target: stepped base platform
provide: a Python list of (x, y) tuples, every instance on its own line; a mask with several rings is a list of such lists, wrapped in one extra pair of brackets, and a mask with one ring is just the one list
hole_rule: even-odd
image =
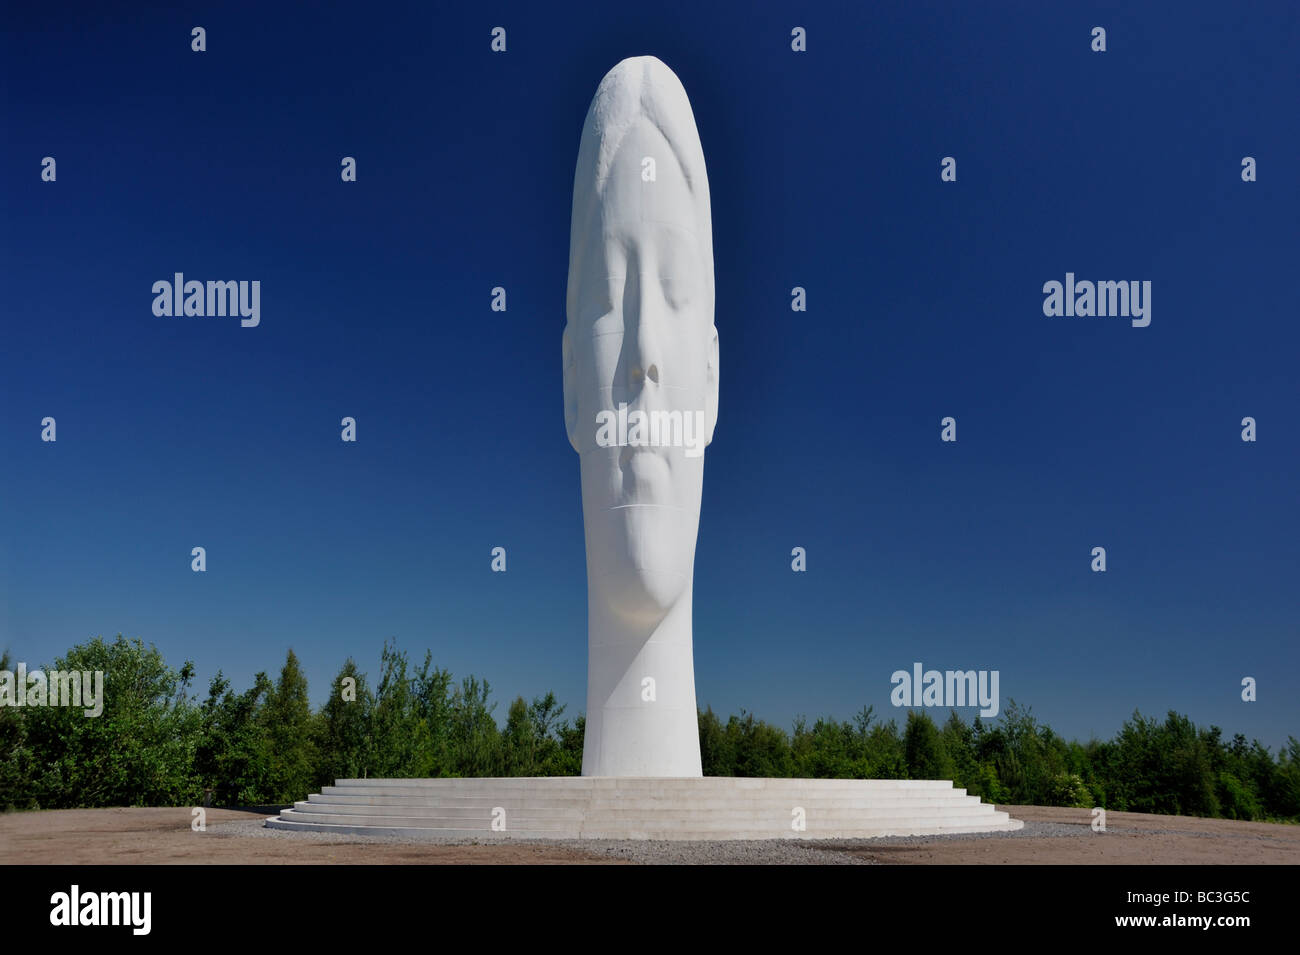
[(621, 839), (676, 840), (849, 839), (1020, 830), (1024, 824), (944, 780), (869, 780), (734, 778), (513, 777), (507, 778), (406, 779), (342, 779), (266, 821), (267, 827), (288, 830), (443, 839)]

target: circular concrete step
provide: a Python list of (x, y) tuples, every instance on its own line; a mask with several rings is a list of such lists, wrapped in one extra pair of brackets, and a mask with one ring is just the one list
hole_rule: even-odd
[(721, 778), (514, 777), (510, 778), (341, 780), (267, 821), (267, 827), (290, 830), (404, 836), (433, 839), (625, 839), (706, 840), (801, 838), (833, 839), (1017, 830), (1024, 825), (944, 780), (840, 780)]

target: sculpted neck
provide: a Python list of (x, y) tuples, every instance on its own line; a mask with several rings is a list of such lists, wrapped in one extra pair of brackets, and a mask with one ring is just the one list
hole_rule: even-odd
[(675, 603), (660, 615), (630, 613), (622, 607), (613, 606), (611, 595), (601, 589), (599, 581), (589, 581), (588, 593), (589, 648), (608, 647), (638, 648), (648, 643), (666, 644), (684, 646), (689, 654), (691, 643), (693, 592), (693, 582), (688, 581)]
[(587, 776), (700, 777), (701, 769), (692, 651), (692, 590), (689, 582), (666, 613), (659, 614), (633, 614), (613, 609), (598, 580), (589, 581), (588, 704), (582, 775)]

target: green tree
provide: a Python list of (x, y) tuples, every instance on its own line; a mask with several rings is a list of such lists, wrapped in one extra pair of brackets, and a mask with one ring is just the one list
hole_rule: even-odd
[(195, 749), (194, 766), (200, 785), (212, 794), (212, 804), (220, 806), (254, 805), (269, 801), (270, 749), (260, 708), (274, 687), (263, 671), (256, 675), (253, 687), (241, 694), (234, 693), (222, 672), (218, 672), (210, 682), (208, 696), (201, 708), (199, 739)]
[(562, 723), (557, 731), (559, 743), (556, 766), (556, 775), (581, 775), (585, 730), (585, 714), (579, 714), (571, 725), (567, 723)]
[[(0, 706), (0, 811), (37, 808), (33, 779), (36, 763), (34, 756), (27, 744), (26, 723), (18, 709), (8, 706)], [(13, 667), (7, 650), (0, 655), (0, 671), (13, 672)]]
[(308, 695), (308, 685), (295, 652), (289, 649), (278, 680), (268, 696), (261, 713), (269, 749), (269, 794), (274, 803), (289, 803), (306, 798), (315, 779), (314, 725)]
[(452, 745), (457, 761), (457, 775), (478, 777), (498, 775), (503, 761), (499, 730), (492, 716), (496, 704), (490, 702), (490, 684), (471, 675), (463, 679), (453, 692), (450, 710), (450, 728)]
[(944, 746), (941, 734), (928, 714), (923, 711), (914, 709), (909, 711), (903, 740), (906, 763), (909, 779), (952, 779), (954, 775), (954, 765)]
[(370, 775), (374, 757), (371, 729), (375, 701), (367, 680), (352, 658), (348, 658), (332, 683), (330, 696), (321, 711), (316, 749), (318, 757), (315, 779), (317, 785), (329, 785), (340, 779), (364, 778)]
[(966, 789), (973, 794), (980, 794), (980, 778), (975, 753), (972, 728), (967, 726), (956, 711), (952, 710), (941, 731), (941, 736), (944, 749), (953, 762), (953, 781), (955, 786)]
[(1267, 813), (1274, 818), (1300, 818), (1300, 741), (1289, 735), (1287, 745), (1279, 755), (1279, 760), (1274, 775), (1274, 783), (1268, 795)]
[(506, 725), (502, 737), (504, 771), (507, 776), (536, 776), (537, 741), (533, 724), (529, 718), (529, 706), (521, 695), (515, 699), (508, 710)]
[[(534, 741), (534, 760), (532, 768), (534, 774), (544, 776), (569, 775), (571, 767), (563, 746), (562, 731), (567, 724), (560, 720), (567, 707), (558, 703), (553, 692), (549, 691), (543, 696), (534, 698), (529, 705), (527, 714)], [(577, 770), (571, 774), (580, 774), (581, 765), (579, 760)]]
[(733, 716), (729, 719), (726, 729), (729, 745), (734, 754), (734, 774), (740, 777), (789, 777), (791, 773), (791, 757), (789, 743), (785, 733), (779, 728), (758, 720), (751, 714), (742, 709), (740, 718)]
[(50, 669), (103, 673), (101, 715), (85, 717), (84, 708), (61, 706), (24, 708), (25, 747), (38, 756), (31, 779), (32, 802), (44, 808), (186, 804), (195, 800), (202, 790), (193, 771), (194, 752), (200, 733), (200, 713), (187, 693), (195, 668), (187, 661), (178, 671), (168, 667), (159, 651), (137, 639), (127, 640), (120, 633), (111, 644), (100, 637), (74, 647)]
[[(373, 775), (377, 777), (399, 778), (431, 775), (434, 767), (427, 722), (423, 712), (429, 708), (429, 701), (418, 699), (414, 682), (410, 673), (407, 655), (386, 641), (381, 652), (381, 667), (374, 705), (372, 722), (373, 754)], [(437, 775), (452, 775), (444, 771)]]
[(420, 669), (413, 674), (411, 695), (416, 729), (421, 740), (411, 774), (417, 776), (451, 776), (457, 773), (458, 760), (452, 751), (452, 676), (449, 671), (433, 666), (431, 652), (427, 651)]
[(698, 712), (698, 720), (702, 767), (703, 776), (726, 777), (734, 776), (734, 758), (724, 726), (709, 705), (705, 710)]

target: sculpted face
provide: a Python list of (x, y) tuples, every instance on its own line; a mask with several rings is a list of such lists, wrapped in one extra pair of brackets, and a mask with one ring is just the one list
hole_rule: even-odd
[[(599, 93), (588, 118), (575, 186), (568, 322), (564, 336), (566, 424), (571, 442), (580, 455), (584, 522), (587, 538), (589, 587), (627, 621), (652, 625), (676, 602), (691, 580), (703, 480), (703, 448), (711, 438), (716, 412), (718, 377), (718, 339), (713, 323), (712, 253), (707, 190), (698, 138), (685, 144), (669, 143), (673, 128), (642, 113), (621, 130), (612, 152), (607, 142), (589, 143), (602, 99)], [(603, 158), (604, 179), (596, 166), (584, 183), (583, 156)], [(696, 134), (683, 91), (679, 95), (689, 121), (678, 126)], [(699, 170), (689, 168), (694, 155), (699, 155)]]

